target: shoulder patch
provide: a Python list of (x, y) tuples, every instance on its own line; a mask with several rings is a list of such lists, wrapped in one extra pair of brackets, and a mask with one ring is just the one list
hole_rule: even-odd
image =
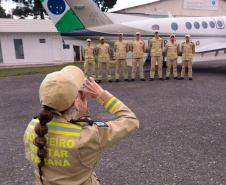
[(106, 123), (98, 122), (93, 122), (99, 127), (109, 127)]
[(97, 44), (97, 47), (101, 45), (102, 44)]
[(160, 40), (164, 40), (160, 37), (159, 38)]

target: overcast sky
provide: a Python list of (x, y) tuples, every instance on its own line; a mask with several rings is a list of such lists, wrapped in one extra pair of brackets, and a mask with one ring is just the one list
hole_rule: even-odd
[[(112, 11), (121, 9), (134, 6), (142, 4), (145, 4), (150, 2), (159, 1), (157, 0), (138, 0), (140, 1), (136, 0), (117, 0), (117, 4), (114, 6), (115, 7), (108, 12), (111, 12)], [(16, 4), (14, 3), (10, 0), (5, 1), (3, 0), (1, 4), (2, 4), (3, 8), (6, 9), (6, 13), (8, 13), (13, 8), (15, 8)]]
[(108, 12), (110, 12), (115, 10), (124, 9), (124, 8), (136, 6), (142, 4), (146, 4), (152, 2), (159, 1), (157, 0), (138, 0), (140, 1), (136, 0), (117, 0), (117, 4), (114, 6), (115, 7)]

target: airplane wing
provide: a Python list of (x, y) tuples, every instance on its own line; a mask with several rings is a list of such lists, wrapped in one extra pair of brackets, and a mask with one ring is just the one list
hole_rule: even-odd
[(218, 51), (222, 50), (226, 50), (226, 43), (224, 42), (225, 43), (221, 42), (223, 43), (215, 43), (207, 45), (204, 46), (197, 49), (196, 48), (196, 53), (204, 53)]

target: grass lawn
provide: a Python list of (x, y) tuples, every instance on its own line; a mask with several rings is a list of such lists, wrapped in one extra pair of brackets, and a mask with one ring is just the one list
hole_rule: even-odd
[[(50, 65), (52, 66), (36, 67), (32, 67), (16, 68), (0, 69), (0, 77), (6, 77), (15, 76), (28, 75), (43, 74), (47, 74), (52, 72), (61, 70), (63, 68), (68, 65)], [(70, 64), (70, 65), (74, 65), (78, 67), (84, 71), (84, 68), (83, 63), (72, 63), (74, 64)], [(111, 68), (115, 68), (115, 64), (113, 63), (111, 63)], [(98, 68), (98, 64), (96, 61), (96, 71)]]

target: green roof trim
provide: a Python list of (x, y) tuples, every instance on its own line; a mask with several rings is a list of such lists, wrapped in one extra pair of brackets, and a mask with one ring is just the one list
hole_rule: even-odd
[(66, 32), (74, 30), (83, 29), (85, 28), (78, 18), (73, 12), (71, 9), (67, 11), (63, 16), (57, 23), (55, 26), (59, 32)]

